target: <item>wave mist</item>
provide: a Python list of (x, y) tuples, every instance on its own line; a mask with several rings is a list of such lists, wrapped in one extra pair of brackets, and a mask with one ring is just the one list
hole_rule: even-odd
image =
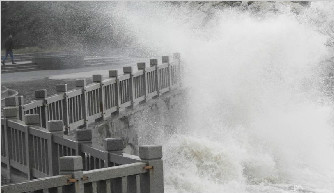
[[(333, 96), (324, 93), (324, 81), (329, 73), (323, 62), (332, 57), (333, 49), (327, 45), (329, 37), (323, 30), (329, 21), (330, 10), (334, 10), (334, 4), (329, 2), (313, 3), (305, 7), (298, 7), (297, 15), (290, 3), (262, 4), (256, 14), (244, 4), (237, 7), (219, 9), (209, 3), (199, 5), (192, 3), (177, 4), (163, 3), (139, 3), (130, 2), (118, 4), (111, 13), (127, 33), (136, 39), (135, 46), (153, 55), (176, 52), (181, 53), (185, 76), (184, 84), (187, 89), (187, 103), (185, 112), (181, 118), (185, 120), (174, 133), (162, 137), (153, 135), (142, 136), (139, 143), (149, 143), (162, 144), (164, 148), (165, 180), (166, 192), (216, 193), (229, 192), (334, 192), (334, 155)], [(314, 21), (323, 18), (321, 25)], [(276, 11), (270, 11), (269, 6), (274, 6)]]

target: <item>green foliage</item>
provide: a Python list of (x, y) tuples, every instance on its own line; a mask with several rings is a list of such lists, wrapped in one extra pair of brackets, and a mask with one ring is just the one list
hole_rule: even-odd
[[(68, 2), (54, 1), (1, 1), (1, 8), (2, 18), (1, 16), (2, 49), (4, 44), (4, 40), (11, 34), (13, 35), (15, 49), (27, 47), (38, 47), (43, 50), (48, 49), (62, 48), (63, 52), (67, 50), (93, 52), (104, 48), (123, 47), (132, 43), (134, 38), (123, 29), (122, 23), (113, 19), (111, 13), (115, 13), (118, 11), (113, 12), (119, 2), (78, 2), (72, 1)], [(213, 8), (220, 9), (235, 7), (241, 10), (248, 9), (254, 12), (275, 11), (274, 2), (246, 2), (236, 1), (232, 2), (226, 1), (221, 2), (165, 2), (162, 4), (169, 4), (176, 7), (184, 6), (192, 10), (202, 11), (209, 20)], [(299, 3), (304, 6), (309, 3)]]
[(13, 34), (16, 48), (31, 46), (37, 46), (42, 48), (55, 47), (64, 47), (70, 49), (74, 49), (81, 50), (87, 47), (94, 48), (98, 46), (108, 45), (110, 47), (116, 47), (123, 43), (113, 39), (113, 27), (112, 19), (103, 14), (103, 4), (108, 4), (109, 6), (114, 2), (85, 2), (36, 2), (20, 1), (18, 2), (13, 1), (9, 2), (1, 2), (2, 22), (2, 44), (9, 34)]

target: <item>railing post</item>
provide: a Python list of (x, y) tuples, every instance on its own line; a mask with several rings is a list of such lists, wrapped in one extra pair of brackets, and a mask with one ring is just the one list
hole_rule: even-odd
[(36, 90), (35, 93), (35, 98), (38, 100), (42, 100), (43, 102), (43, 104), (41, 108), (40, 122), (40, 126), (46, 128), (47, 126), (48, 117), (47, 114), (47, 106), (45, 98), (47, 97), (47, 90), (45, 89), (41, 89), (43, 90)]
[[(104, 150), (108, 152), (108, 158), (107, 162), (106, 167), (110, 167), (115, 166), (115, 163), (112, 163), (110, 159), (109, 161), (110, 156), (109, 155), (111, 154), (122, 155), (122, 151), (124, 148), (124, 143), (122, 139), (120, 138), (105, 138), (103, 142)], [(122, 183), (127, 182), (126, 177), (122, 177), (120, 178), (116, 178), (112, 180), (113, 185), (112, 187), (113, 191), (111, 192), (118, 192), (116, 193), (124, 192), (128, 192), (125, 188), (129, 189), (127, 188), (129, 185), (129, 184), (126, 186)]]
[(76, 87), (78, 87), (82, 88), (83, 98), (83, 102), (82, 107), (84, 122), (85, 124), (84, 126), (87, 130), (88, 126), (88, 119), (87, 121), (88, 113), (87, 111), (88, 107), (87, 109), (88, 103), (87, 99), (86, 84), (86, 79), (79, 79), (81, 80), (76, 80)]
[(144, 62), (140, 63), (137, 63), (137, 66), (138, 70), (143, 70), (144, 83), (145, 97), (145, 101), (146, 103), (148, 92), (148, 88), (147, 86), (148, 82), (147, 84), (146, 69), (146, 63)]
[(8, 121), (8, 119), (18, 119), (19, 115), (19, 102), (17, 97), (15, 96), (13, 97), (11, 97), (5, 98), (5, 106), (7, 106), (3, 108), (4, 124), (4, 135), (6, 136), (5, 139), (5, 149), (8, 160), (7, 161), (7, 179), (10, 180), (11, 178), (11, 162), (10, 164), (11, 157), (10, 153), (11, 143), (10, 144), (11, 138), (11, 132), (8, 131), (9, 128), (7, 127)]
[(63, 94), (63, 106), (62, 104), (63, 110), (62, 108), (63, 116), (63, 121), (65, 128), (65, 132), (68, 132), (69, 123), (68, 112), (68, 103), (67, 101), (68, 97), (66, 93), (68, 90), (67, 84), (58, 84), (60, 85), (56, 85), (56, 89), (57, 93), (62, 94)]
[(168, 64), (168, 68), (167, 66), (168, 70), (167, 69), (168, 72), (168, 77), (169, 91), (171, 90), (171, 68), (169, 56), (162, 56), (162, 63), (167, 63)]
[(82, 157), (80, 156), (64, 156), (59, 159), (59, 174), (62, 175), (69, 175), (72, 177), (68, 180), (74, 184), (68, 186), (64, 186), (64, 192), (79, 193), (84, 193), (84, 184), (82, 180), (83, 174), (83, 170)]
[(20, 116), (19, 111), (19, 100), (17, 96), (12, 96), (14, 97), (9, 97), (5, 98), (5, 107), (3, 111), (4, 115), (4, 117), (19, 119)]
[(100, 93), (99, 91), (100, 99), (99, 97), (100, 102), (99, 106), (101, 113), (102, 118), (104, 121), (105, 117), (105, 105), (104, 107), (105, 99), (105, 95), (103, 87), (103, 82), (102, 84), (103, 79), (102, 75), (93, 75), (93, 82), (99, 83), (100, 85)]
[(124, 144), (123, 139), (119, 138), (105, 138), (103, 142), (103, 144), (104, 150), (109, 152), (110, 153), (121, 155), (122, 153), (123, 148), (124, 150)]
[(156, 77), (155, 86), (157, 93), (158, 97), (160, 95), (159, 86), (159, 77), (160, 77), (158, 73), (158, 60), (156, 59), (150, 59), (150, 66), (153, 67), (153, 66), (155, 67)]
[(141, 183), (140, 188), (141, 186), (141, 192), (150, 193), (163, 193), (164, 191), (163, 169), (163, 161), (161, 160), (162, 156), (162, 146), (144, 145), (146, 146), (139, 146), (139, 156), (143, 162), (147, 163), (147, 164), (149, 171), (146, 173), (141, 175)]
[[(92, 145), (92, 130), (90, 129), (77, 129), (75, 134), (76, 138), (76, 139), (79, 143), (79, 148), (78, 155), (80, 155), (83, 159), (82, 164), (83, 162), (84, 170), (85, 170), (91, 167), (87, 165), (91, 162), (86, 162), (86, 154), (81, 150), (83, 145), (93, 146)], [(94, 160), (93, 162), (90, 164), (94, 164)]]
[(180, 87), (182, 83), (181, 78), (182, 73), (181, 72), (181, 62), (180, 53), (174, 53), (173, 56), (173, 60), (175, 64), (176, 62), (177, 68), (177, 72), (176, 77), (177, 85), (178, 83)]
[(28, 170), (28, 174), (27, 175), (29, 180), (33, 179), (32, 171), (34, 160), (35, 162), (33, 155), (33, 143), (32, 136), (30, 136), (29, 127), (30, 126), (40, 126), (40, 116), (37, 114), (26, 114), (28, 115), (24, 115), (24, 119), (25, 123), (28, 127), (27, 127), (25, 139), (26, 153), (26, 157)]
[(64, 125), (62, 120), (51, 120), (53, 121), (48, 121), (48, 129), (51, 134), (52, 134), (50, 138), (49, 140), (48, 138), (48, 149), (49, 167), (49, 174), (53, 176), (58, 174), (59, 170), (59, 162), (57, 154), (57, 144), (53, 142), (53, 136), (56, 135), (60, 136), (62, 137), (64, 133)]
[(18, 107), (4, 107), (3, 110), (3, 116), (6, 118), (17, 119), (18, 115), (18, 111), (19, 111)]
[(19, 108), (19, 118), (18, 116), (19, 120), (23, 121), (21, 120), (23, 120), (23, 115), (24, 113), (23, 112), (24, 98), (23, 96), (18, 96)]
[[(104, 150), (108, 152), (109, 153), (120, 155), (122, 155), (122, 151), (124, 148), (124, 143), (122, 139), (120, 138), (105, 138), (103, 142), (103, 144)], [(116, 165), (113, 163), (111, 163), (108, 156), (108, 160), (106, 164), (105, 162), (106, 167), (110, 167)]]
[(117, 110), (119, 113), (120, 109), (120, 102), (121, 104), (119, 89), (119, 85), (118, 72), (117, 70), (109, 70), (109, 77), (111, 78), (115, 78), (116, 80), (116, 89), (115, 87), (116, 93), (115, 93), (117, 104)]
[(9, 151), (11, 148), (9, 141), (11, 141), (11, 137), (7, 127), (8, 121), (8, 120), (5, 116), (5, 118), (1, 120), (3, 122), (4, 130), (3, 136), (4, 135), (5, 135), (5, 139), (4, 137), (5, 143), (5, 154), (6, 154), (5, 158), (7, 162), (7, 163), (6, 179), (9, 183), (11, 179), (11, 165), (10, 160), (11, 156)]
[(76, 135), (76, 139), (79, 143), (83, 143), (89, 145), (91, 145), (92, 141), (92, 130), (90, 129), (77, 129), (75, 135)]
[(125, 74), (129, 74), (130, 76), (129, 83), (130, 91), (129, 95), (130, 94), (131, 105), (133, 106), (134, 104), (134, 91), (133, 76), (133, 68), (130, 66), (126, 67), (123, 67), (123, 73)]
[(40, 126), (40, 119), (39, 114), (26, 114), (25, 116), (24, 114), (25, 123), (26, 125), (33, 126)]

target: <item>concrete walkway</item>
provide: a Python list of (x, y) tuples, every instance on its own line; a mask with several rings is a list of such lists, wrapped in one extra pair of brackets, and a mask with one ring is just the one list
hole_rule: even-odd
[[(5, 62), (5, 66), (14, 66), (19, 65), (32, 63), (32, 61), (15, 61), (16, 64), (12, 64), (11, 60), (8, 60), (8, 58)], [(3, 67), (3, 64), (0, 65)]]
[[(113, 69), (120, 70), (122, 71), (122, 67), (125, 66), (136, 66), (136, 62), (132, 62), (130, 63), (125, 63), (113, 64), (101, 66), (92, 66), (74, 69), (54, 70), (40, 70), (36, 71), (18, 72), (2, 74), (1, 77), (1, 82), (3, 83), (18, 82), (26, 81), (44, 79), (42, 78), (59, 79), (70, 79), (89, 78), (93, 76), (91, 75), (97, 74), (101, 74), (106, 77), (108, 77), (109, 70)], [(137, 62), (147, 62), (148, 64), (148, 60), (141, 60)]]

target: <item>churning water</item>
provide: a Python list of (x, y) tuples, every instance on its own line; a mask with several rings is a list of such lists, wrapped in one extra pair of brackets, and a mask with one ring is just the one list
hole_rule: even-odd
[(194, 193), (251, 192), (334, 192), (334, 155), (333, 96), (327, 93), (325, 83), (330, 69), (325, 61), (333, 56), (333, 49), (330, 45), (330, 29), (334, 30), (334, 4), (329, 2), (314, 2), (304, 7), (300, 6), (294, 7), (289, 3), (258, 3), (258, 7), (252, 10), (245, 5), (233, 8), (218, 9), (211, 3), (198, 4), (186, 3), (179, 5), (172, 5), (164, 3), (131, 3), (120, 4), (111, 14), (117, 18), (125, 33), (134, 38), (138, 47), (160, 54), (180, 52), (185, 70), (184, 85), (188, 88), (186, 112), (180, 119), (184, 120), (174, 133), (164, 137), (154, 135), (145, 141), (163, 145), (165, 170), (165, 189), (167, 193), (180, 192)]

